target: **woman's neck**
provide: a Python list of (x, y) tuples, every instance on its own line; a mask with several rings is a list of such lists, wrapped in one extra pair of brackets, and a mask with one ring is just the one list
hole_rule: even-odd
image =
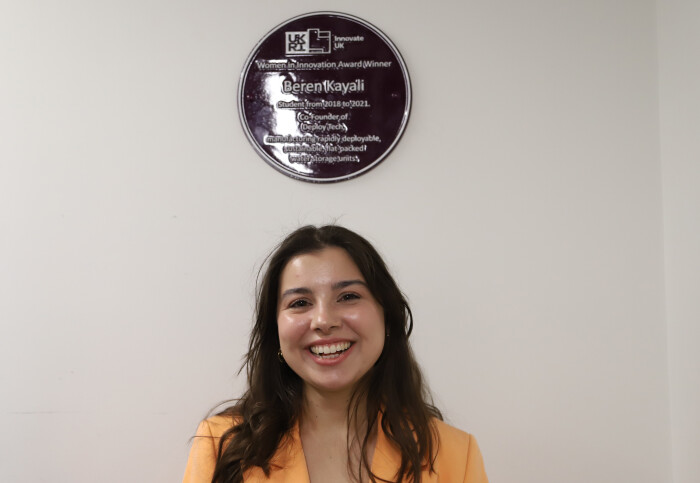
[[(325, 393), (306, 387), (304, 393), (304, 400), (300, 422), (300, 436), (311, 481), (366, 482), (368, 478), (367, 471), (372, 460), (376, 443), (376, 425), (369, 429), (363, 401), (352, 401), (352, 393)], [(363, 452), (367, 462), (367, 468), (361, 465)]]
[[(352, 395), (351, 391), (335, 392), (321, 392), (307, 386), (304, 391), (304, 401), (302, 411), (302, 422), (308, 428), (314, 430), (323, 430), (344, 431), (349, 427), (355, 430), (366, 431), (367, 418), (364, 410), (365, 406), (361, 401), (349, 411)], [(348, 417), (353, 418), (348, 422)]]

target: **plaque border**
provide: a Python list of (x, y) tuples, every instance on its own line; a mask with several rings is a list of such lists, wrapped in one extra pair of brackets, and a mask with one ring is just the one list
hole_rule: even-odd
[[(412, 86), (406, 64), (398, 49), (385, 33), (373, 24), (359, 17), (346, 13), (334, 11), (313, 11), (290, 18), (280, 23), (266, 33), (255, 45), (246, 59), (238, 83), (237, 107), (240, 121), (247, 139), (264, 161), (278, 171), (294, 179), (314, 183), (331, 183), (343, 181), (355, 178), (369, 171), (378, 165), (391, 153), (403, 136), (409, 119), (412, 105)], [(391, 145), (375, 160), (363, 168), (347, 175), (331, 178), (315, 178), (299, 174), (288, 169), (283, 166), (259, 146), (248, 125), (244, 111), (244, 83), (253, 64), (254, 59), (262, 44), (273, 34), (291, 22), (304, 18), (319, 15), (338, 16), (355, 22), (370, 30), (384, 41), (399, 62), (406, 89), (406, 101), (403, 112), (402, 121)]]

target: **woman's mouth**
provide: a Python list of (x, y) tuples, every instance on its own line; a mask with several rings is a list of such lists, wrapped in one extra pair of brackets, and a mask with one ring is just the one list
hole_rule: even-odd
[(321, 345), (316, 345), (309, 347), (309, 351), (315, 356), (319, 357), (322, 359), (333, 359), (337, 358), (352, 346), (352, 342), (338, 342), (340, 343)]

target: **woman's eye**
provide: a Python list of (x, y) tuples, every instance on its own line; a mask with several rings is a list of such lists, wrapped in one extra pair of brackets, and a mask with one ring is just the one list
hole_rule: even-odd
[(289, 304), (290, 309), (291, 308), (299, 308), (304, 307), (309, 305), (308, 301), (304, 299), (298, 299), (293, 301)]
[(358, 299), (360, 298), (358, 294), (352, 293), (344, 293), (340, 296), (340, 300), (343, 301), (348, 301)]

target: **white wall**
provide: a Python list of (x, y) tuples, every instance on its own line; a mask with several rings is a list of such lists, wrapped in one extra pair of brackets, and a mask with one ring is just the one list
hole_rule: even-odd
[(663, 178), (666, 309), (668, 328), (673, 461), (674, 483), (696, 483), (700, 477), (700, 353), (700, 198), (700, 65), (698, 57), (700, 50), (700, 3), (690, 0), (665, 0), (659, 3), (659, 52), (661, 160)]
[[(243, 381), (234, 377), (246, 345), (256, 266), (281, 235), (301, 224), (338, 220), (370, 237), (386, 256), (411, 301), (416, 319), (414, 345), (439, 403), (452, 423), (477, 434), (492, 482), (669, 482), (671, 471), (664, 279), (655, 10), (652, 0), (609, 2), (506, 1), (494, 2), (256, 1), (71, 2), (6, 2), (0, 5), (0, 368), (0, 480), (16, 482), (177, 481), (184, 468), (188, 441), (198, 420), (218, 401), (241, 393)], [(273, 25), (297, 14), (319, 9), (340, 10), (368, 19), (386, 32), (401, 50), (412, 74), (414, 105), (406, 135), (391, 156), (369, 174), (340, 184), (318, 186), (285, 178), (257, 157), (239, 126), (235, 104), (237, 79), (249, 50)], [(681, 330), (671, 333), (671, 351), (696, 313), (669, 298), (668, 314)], [(664, 183), (677, 158), (668, 152), (675, 120), (664, 126)], [(685, 268), (673, 264), (665, 276), (689, 288)], [(671, 88), (677, 64), (669, 64), (661, 88)], [(673, 213), (676, 203), (665, 193), (665, 208)], [(692, 373), (677, 371), (679, 388)], [(682, 401), (676, 416), (691, 410)], [(666, 217), (680, 230), (684, 221)]]

